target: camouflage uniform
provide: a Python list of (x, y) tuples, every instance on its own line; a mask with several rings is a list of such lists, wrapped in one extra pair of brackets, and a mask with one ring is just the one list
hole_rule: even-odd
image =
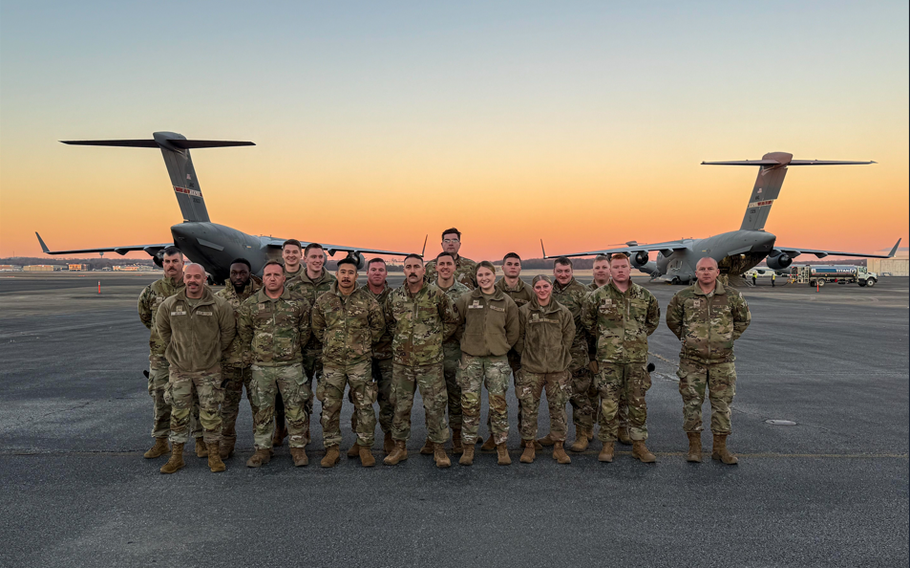
[[(453, 430), (462, 430), (462, 425), (461, 389), (458, 385), (457, 372), (461, 357), (460, 340), (464, 327), (460, 325), (454, 334), (443, 342), (443, 370), (447, 394), (448, 418), (449, 427)], [(451, 287), (444, 289), (439, 287), (451, 300), (454, 304), (462, 294), (469, 293), (472, 289), (456, 280)]]
[[(221, 408), (222, 430), (222, 438), (234, 440), (236, 436), (236, 422), (239, 412), (239, 405), (245, 388), (253, 415), (258, 411), (252, 402), (251, 385), (252, 372), (248, 358), (249, 354), (245, 353), (238, 334), (225, 352), (221, 363), (222, 381), (224, 392), (224, 400)], [(226, 301), (234, 311), (235, 321), (239, 321), (239, 310), (241, 303), (260, 289), (261, 284), (256, 277), (252, 277), (242, 292), (238, 294), (230, 281), (215, 294)]]
[[(477, 285), (475, 277), (476, 262), (465, 257), (459, 256), (455, 260), (455, 266), (454, 279), (471, 289), (475, 289)], [(436, 259), (426, 262), (425, 269), (425, 282), (430, 283), (435, 283), (438, 276), (436, 270)]]
[(587, 430), (593, 432), (596, 398), (591, 396), (592, 382), (592, 375), (589, 364), (588, 348), (586, 331), (580, 320), (581, 316), (582, 304), (589, 291), (573, 277), (565, 286), (554, 280), (552, 297), (568, 309), (573, 315), (576, 326), (576, 333), (571, 350), (572, 360), (569, 369), (572, 376), (570, 381), (571, 389), (570, 403), (573, 409), (573, 422), (577, 431)]
[(220, 364), (223, 352), (231, 345), (235, 335), (235, 321), (233, 311), (229, 304), (217, 296), (205, 285), (201, 299), (191, 299), (187, 297), (185, 288), (165, 300), (159, 307), (156, 317), (156, 328), (162, 344), (166, 346), (165, 355), (169, 363), (169, 383), (164, 397), (172, 406), (170, 424), (170, 442), (182, 444), (187, 443), (190, 431), (190, 417), (196, 392), (200, 409), (200, 422), (204, 430), (204, 441), (206, 445), (219, 443), (221, 436), (220, 406), (223, 399), (223, 392)]
[[(394, 414), (394, 402), (391, 396), (393, 371), (392, 366), (392, 333), (387, 321), (384, 331), (378, 343), (373, 345), (372, 356), (372, 377), (376, 385), (378, 408), (378, 420), (381, 430), (385, 433), (390, 433)], [(373, 293), (368, 286), (364, 288), (376, 301), (383, 308), (386, 300), (392, 291), (391, 287), (385, 282), (383, 289), (379, 294)]]
[[(629, 429), (628, 416), (628, 403), (625, 392), (621, 392), (616, 419), (619, 429)], [(591, 361), (597, 361), (596, 356), (597, 342), (595, 337), (587, 333), (587, 337), (589, 348), (589, 357)], [(592, 407), (597, 415), (596, 409), (599, 395), (593, 380), (591, 380), (591, 387), (588, 391)], [(592, 292), (600, 288), (593, 280), (587, 287)]]
[(557, 442), (565, 442), (567, 428), (566, 404), (570, 395), (569, 379), (571, 375), (568, 370), (572, 360), (570, 352), (576, 332), (574, 318), (568, 309), (552, 299), (547, 306), (541, 307), (535, 299), (519, 309), (520, 334), (514, 349), (522, 356), (522, 367), (516, 378), (516, 394), (520, 402), (521, 414), (519, 427), (522, 440), (526, 443), (535, 440), (537, 433), (539, 408), (542, 390), (546, 390), (550, 421), (550, 437)]
[(660, 312), (657, 301), (648, 290), (630, 281), (626, 293), (620, 292), (613, 283), (598, 289), (585, 299), (582, 309), (582, 324), (589, 333), (597, 337), (597, 358), (599, 365), (599, 372), (596, 383), (600, 398), (600, 428), (598, 438), (603, 442), (616, 441), (619, 426), (615, 420), (621, 394), (625, 391), (629, 406), (630, 437), (634, 442), (647, 440), (647, 410), (645, 395), (651, 384), (650, 375), (647, 371), (648, 345), (648, 336), (653, 333), (659, 324)]
[(238, 331), (244, 350), (249, 351), (252, 370), (253, 403), (257, 409), (254, 418), (254, 440), (257, 450), (271, 449), (275, 430), (274, 415), (275, 394), (280, 391), (284, 401), (291, 448), (304, 448), (309, 441), (306, 426), (308, 422), (307, 402), (311, 399), (311, 390), (304, 374), (301, 359), (301, 349), (310, 338), (310, 305), (304, 298), (292, 296), (286, 288), (278, 299), (270, 299), (262, 288), (241, 304)]
[[(155, 438), (167, 438), (170, 432), (171, 406), (164, 400), (169, 378), (169, 365), (165, 356), (166, 345), (162, 344), (155, 326), (155, 316), (159, 307), (165, 299), (175, 294), (185, 287), (181, 276), (175, 279), (162, 278), (145, 287), (138, 298), (138, 311), (141, 321), (150, 330), (149, 347), (150, 345), (149, 362), (148, 391), (153, 401), (153, 424), (151, 435)], [(198, 401), (195, 400), (191, 417), (191, 423), (194, 437), (198, 438), (202, 436), (202, 431), (198, 421), (199, 414)]]
[(511, 370), (506, 355), (519, 338), (519, 319), (518, 308), (510, 297), (498, 290), (488, 297), (478, 288), (467, 294), (462, 295), (455, 303), (455, 308), (465, 328), (461, 341), (462, 358), (458, 370), (458, 381), (462, 391), (462, 405), (463, 421), (462, 438), (465, 445), (475, 444), (478, 435), (481, 404), (481, 387), (486, 384), (490, 409), (492, 437), (497, 445), (506, 443), (508, 435), (508, 419), (506, 395)]
[(405, 285), (391, 292), (387, 299), (385, 307), (386, 320), (392, 330), (393, 370), (392, 396), (395, 402), (392, 436), (395, 441), (407, 441), (410, 435), (411, 413), (415, 389), (419, 388), (424, 405), (428, 437), (431, 442), (443, 444), (448, 438), (445, 417), (447, 394), (443, 372), (443, 341), (455, 332), (458, 324), (458, 317), (453, 308), (451, 299), (435, 285), (426, 284), (413, 296)]
[[(509, 296), (515, 303), (519, 309), (536, 298), (536, 296), (531, 286), (519, 278), (516, 288), (509, 288), (506, 283), (505, 278), (501, 278), (494, 283), (494, 287)], [(518, 377), (521, 366), (521, 357), (514, 347), (508, 351), (507, 358), (512, 371), (513, 383), (517, 389)], [(518, 402), (518, 421), (520, 425), (522, 421), (522, 401), (519, 397)], [(487, 427), (491, 427), (491, 417), (488, 415)]]
[(376, 419), (372, 404), (376, 396), (374, 384), (371, 379), (372, 361), (372, 345), (378, 342), (385, 330), (385, 321), (381, 308), (369, 292), (355, 284), (353, 291), (346, 297), (335, 282), (330, 291), (318, 296), (312, 311), (312, 333), (323, 346), (323, 375), (317, 385), (316, 397), (322, 404), (321, 422), (323, 429), (325, 447), (337, 446), (341, 443), (340, 414), (345, 387), (349, 385), (354, 400), (358, 445), (369, 448), (373, 445)]
[(729, 434), (731, 430), (731, 406), (735, 391), (736, 379), (733, 344), (751, 323), (751, 315), (747, 303), (739, 292), (718, 282), (710, 294), (705, 294), (697, 283), (678, 292), (671, 300), (667, 310), (666, 322), (671, 331), (682, 341), (679, 370), (679, 390), (683, 400), (684, 430), (688, 432), (702, 432), (702, 407), (707, 386), (711, 408), (711, 429), (714, 434)]
[(285, 280), (285, 285), (286, 287), (299, 278), (299, 276), (306, 273), (306, 267), (302, 262), (299, 266), (297, 271), (292, 273), (285, 268), (284, 272)]

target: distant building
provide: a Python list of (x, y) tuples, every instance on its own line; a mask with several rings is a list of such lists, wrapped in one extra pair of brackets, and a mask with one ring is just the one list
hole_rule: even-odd
[(138, 272), (141, 267), (136, 265), (113, 265), (113, 271), (121, 271)]
[(68, 266), (68, 270), (71, 271), (87, 271), (91, 269), (90, 265), (84, 264), (69, 264)]
[[(867, 268), (870, 272), (874, 272), (882, 276), (910, 276), (910, 252), (906, 247), (898, 250), (894, 258), (884, 259), (870, 258), (867, 262)], [(879, 251), (879, 254), (886, 254), (890, 251)]]
[(19, 265), (3, 264), (5, 265), (0, 265), (0, 271), (21, 271), (23, 266)]
[(23, 267), (23, 271), (30, 272), (48, 272), (59, 271), (63, 269), (63, 266), (55, 265), (28, 265)]

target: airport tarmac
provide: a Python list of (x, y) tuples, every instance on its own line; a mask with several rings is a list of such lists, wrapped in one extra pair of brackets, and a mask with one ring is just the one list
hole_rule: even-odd
[[(908, 278), (883, 278), (875, 288), (827, 285), (818, 292), (803, 285), (740, 287), (752, 307), (753, 323), (736, 346), (738, 381), (730, 446), (741, 457), (739, 466), (684, 462), (685, 437), (675, 374), (679, 345), (664, 323), (651, 338), (654, 384), (648, 395), (650, 446), (659, 459), (656, 465), (639, 464), (624, 445), (612, 465), (597, 462), (598, 443), (567, 466), (557, 465), (545, 450), (533, 464), (520, 464), (514, 392), (509, 392), (511, 467), (496, 466), (494, 453), (479, 453), (473, 467), (435, 468), (431, 457), (417, 454), (426, 434), (420, 401), (415, 401), (409, 459), (396, 467), (361, 468), (358, 460), (344, 460), (333, 469), (320, 469), (321, 429), (315, 420), (308, 468), (293, 468), (285, 443), (270, 464), (256, 471), (243, 466), (253, 449), (248, 403), (242, 402), (237, 455), (227, 461), (228, 471), (215, 475), (190, 450), (186, 468), (168, 477), (157, 472), (166, 459), (144, 460), (140, 454), (150, 446), (151, 405), (142, 371), (147, 365), (147, 330), (139, 323), (135, 305), (140, 290), (156, 276), (103, 273), (63, 274), (0, 273), (0, 454), (1, 566), (130, 566), (166, 565), (466, 566), (908, 566), (908, 526)], [(677, 287), (635, 279), (650, 288), (664, 309)], [(347, 402), (342, 417), (345, 450), (353, 443)], [(540, 436), (547, 432), (546, 404), (541, 405)]]

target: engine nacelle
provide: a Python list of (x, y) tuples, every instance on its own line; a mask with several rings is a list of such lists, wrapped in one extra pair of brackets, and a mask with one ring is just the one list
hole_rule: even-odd
[(772, 257), (772, 256), (767, 257), (766, 262), (768, 268), (774, 270), (780, 270), (785, 269), (792, 264), (792, 258), (784, 253), (780, 254)]
[(152, 256), (153, 263), (159, 268), (163, 268), (163, 250), (162, 250)]
[(632, 266), (639, 269), (645, 265), (649, 262), (649, 256), (648, 252), (644, 251), (640, 251), (630, 257), (630, 259)]
[(357, 263), (356, 265), (358, 270), (362, 270), (365, 265), (365, 260), (364, 256), (360, 253), (355, 251), (348, 254), (347, 256), (354, 259)]

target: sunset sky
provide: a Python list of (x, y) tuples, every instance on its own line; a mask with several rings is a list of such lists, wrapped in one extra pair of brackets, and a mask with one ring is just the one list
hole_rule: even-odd
[(908, 2), (514, 2), (442, 3), (366, 2), (3, 2), (0, 6), (0, 256), (40, 256), (34, 230), (57, 249), (170, 242), (169, 226), (182, 221), (159, 150), (64, 146), (59, 139), (150, 138), (153, 131), (171, 130), (190, 138), (251, 140), (256, 147), (193, 150), (193, 160), (212, 220), (250, 233), (357, 246), (417, 251), (429, 233), (428, 254), (437, 253), (440, 230), (453, 225), (464, 231), (462, 254), (475, 259), (500, 258), (508, 250), (539, 258), (542, 237), (550, 254), (601, 248), (633, 239), (644, 243), (738, 230), (756, 173), (755, 168), (700, 166), (702, 160), (757, 159), (770, 150), (790, 152), (798, 159), (876, 160), (877, 165), (791, 168), (766, 227), (783, 246), (869, 251), (890, 247), (899, 236), (908, 241), (908, 121)]

